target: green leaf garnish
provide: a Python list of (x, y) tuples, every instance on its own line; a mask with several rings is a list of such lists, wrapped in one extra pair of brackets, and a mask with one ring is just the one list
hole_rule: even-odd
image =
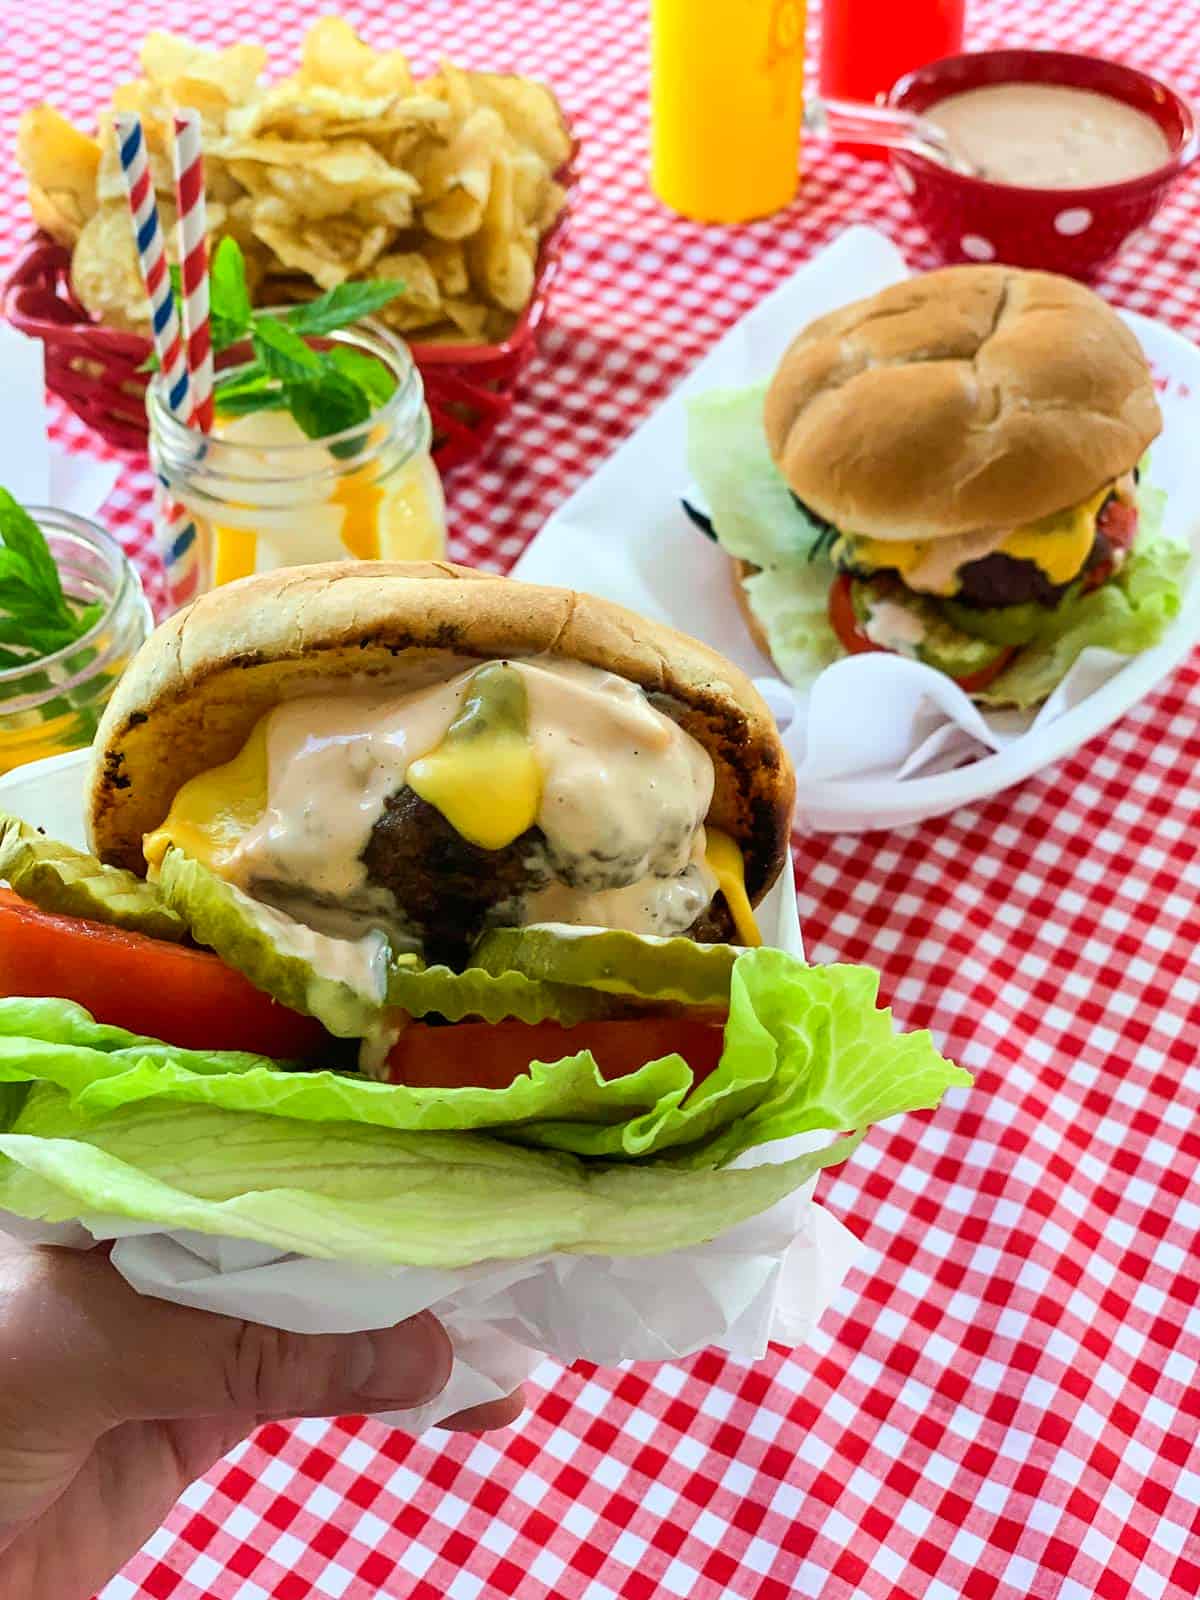
[(246, 337), (250, 330), (253, 313), (246, 279), (244, 258), (236, 240), (226, 237), (220, 241), (211, 258), (209, 280), (213, 348), (216, 353)]
[[(334, 369), (322, 373), (318, 380), (287, 386), (285, 390), (288, 407), (299, 426), (309, 438), (318, 439), (357, 427), (368, 419), (373, 408), (371, 400), (364, 390), (349, 378)], [(351, 453), (357, 453), (358, 445), (355, 441), (351, 447)]]
[[(325, 351), (312, 348), (307, 339), (323, 336), (373, 313), (404, 290), (400, 280), (345, 283), (277, 318), (252, 309), (242, 252), (234, 239), (225, 237), (214, 252), (210, 269), (210, 297), (213, 348), (216, 353), (249, 338), (254, 358), (216, 382), (214, 394), (217, 411), (226, 416), (245, 416), (261, 411), (288, 411), (308, 438), (319, 439), (358, 426), (389, 399), (395, 388), (395, 378), (385, 364), (365, 351), (338, 344)], [(334, 454), (356, 454), (357, 443), (336, 449)]]
[(329, 359), (341, 374), (366, 394), (375, 410), (385, 405), (395, 391), (396, 381), (394, 374), (378, 360), (366, 352), (348, 345), (335, 345), (327, 353)]
[(368, 281), (347, 281), (313, 300), (299, 304), (287, 312), (284, 319), (295, 332), (311, 337), (325, 334), (371, 315), (395, 298), (405, 286), (397, 279)]
[[(85, 636), (104, 612), (101, 602), (77, 603), (64, 593), (57, 567), (41, 528), (6, 490), (0, 492), (0, 670), (30, 668), (43, 659), (70, 647)], [(52, 683), (47, 673), (25, 673), (18, 686), (0, 691), (0, 699), (48, 690)], [(75, 713), (83, 724), (87, 714), (62, 697), (41, 705), (38, 712), (44, 722)], [(81, 667), (96, 653), (88, 648), (72, 660)], [(91, 728), (84, 727), (79, 742), (89, 742), (96, 721), (93, 716)]]

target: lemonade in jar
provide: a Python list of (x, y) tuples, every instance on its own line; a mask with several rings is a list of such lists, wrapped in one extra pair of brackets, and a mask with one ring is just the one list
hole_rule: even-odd
[(159, 483), (158, 515), (186, 528), (179, 559), (166, 559), (169, 597), (176, 606), (207, 589), (277, 567), (346, 559), (427, 560), (445, 556), (446, 522), (442, 486), (431, 456), (432, 430), (420, 376), (406, 345), (377, 323), (364, 321), (307, 334), (304, 308), (289, 307), (256, 312), (253, 337), (229, 348), (216, 385), (213, 430), (206, 435), (171, 413), (160, 375), (147, 388), (151, 459)]

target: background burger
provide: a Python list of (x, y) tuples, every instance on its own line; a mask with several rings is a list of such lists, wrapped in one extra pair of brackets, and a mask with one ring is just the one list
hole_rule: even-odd
[(1065, 278), (1001, 267), (956, 267), (917, 277), (816, 320), (793, 341), (765, 393), (702, 398), (692, 413), (692, 470), (710, 502), (715, 535), (735, 559), (740, 594), (758, 638), (788, 676), (798, 680), (839, 652), (893, 651), (935, 666), (984, 701), (1028, 705), (1045, 697), (1088, 643), (1132, 654), (1152, 643), (1180, 602), (1176, 580), (1185, 555), (1158, 537), (1159, 500), (1142, 479), (1139, 464), (1162, 424), (1150, 371), (1133, 333), (1094, 293)]
[[(62, 1169), (72, 1199), (30, 1200), (37, 1183), (0, 1165), (0, 1207), (113, 1212), (262, 1239), (291, 1248), (317, 1216), (363, 1257), (444, 1265), (566, 1246), (647, 1254), (706, 1237), (777, 1198), (850, 1147), (841, 1140), (785, 1172), (724, 1172), (740, 1152), (803, 1131), (861, 1129), (879, 1116), (933, 1102), (961, 1075), (920, 1034), (898, 1039), (875, 1003), (875, 976), (855, 967), (814, 968), (762, 943), (754, 912), (786, 863), (794, 781), (767, 710), (741, 672), (697, 642), (587, 596), (488, 577), (448, 565), (347, 564), (263, 574), (207, 595), (159, 629), (118, 685), (97, 738), (87, 801), (93, 857), (43, 839), (15, 818), (0, 827), (0, 994), (0, 1060), (30, 1095), (0, 1144), (46, 1178), (47, 1146), (92, 1150)], [(641, 1172), (625, 1198), (611, 1166)], [(92, 1192), (96, 1149), (108, 1164)]]

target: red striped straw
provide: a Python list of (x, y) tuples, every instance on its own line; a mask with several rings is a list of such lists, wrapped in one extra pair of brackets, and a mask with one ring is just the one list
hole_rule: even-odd
[(182, 317), (190, 381), (193, 426), (206, 433), (211, 431), (213, 420), (213, 365), (210, 322), (207, 223), (203, 159), (199, 115), (193, 110), (175, 112), (173, 153), (178, 217), (178, 239), (182, 286)]
[[(187, 361), (168, 270), (164, 238), (147, 159), (144, 132), (138, 116), (123, 113), (114, 119), (120, 164), (127, 193), (140, 268), (150, 304), (152, 341), (159, 361), (169, 409), (182, 421), (189, 422), (192, 412)], [(201, 547), (195, 522), (185, 506), (169, 497), (160, 480), (156, 531), (172, 609), (192, 600), (199, 584)]]

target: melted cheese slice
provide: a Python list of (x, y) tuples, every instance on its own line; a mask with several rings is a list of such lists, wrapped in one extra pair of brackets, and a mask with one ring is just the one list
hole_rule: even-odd
[(497, 727), (465, 741), (445, 740), (438, 748), (409, 765), (405, 780), (415, 793), (438, 811), (462, 837), (486, 850), (502, 850), (535, 824), (541, 803), (543, 776), (528, 736), (515, 728)]
[(1017, 560), (1031, 560), (1057, 585), (1070, 582), (1081, 570), (1093, 546), (1097, 513), (1110, 491), (1107, 485), (1086, 502), (1013, 530), (969, 534), (953, 538), (919, 541), (891, 541), (849, 535), (851, 560), (867, 568), (896, 570), (911, 588), (930, 593), (952, 596), (959, 588), (958, 568), (997, 551)]
[(178, 790), (167, 816), (159, 828), (144, 836), (143, 851), (153, 875), (171, 844), (219, 875), (224, 875), (244, 834), (259, 821), (267, 806), (268, 787), (267, 722), (265, 718), (259, 721), (242, 751), (228, 763), (193, 777)]
[(709, 869), (715, 876), (731, 915), (739, 942), (746, 947), (760, 947), (763, 942), (745, 886), (744, 862), (741, 851), (733, 839), (720, 830), (707, 828), (705, 832), (706, 844), (705, 859)]

